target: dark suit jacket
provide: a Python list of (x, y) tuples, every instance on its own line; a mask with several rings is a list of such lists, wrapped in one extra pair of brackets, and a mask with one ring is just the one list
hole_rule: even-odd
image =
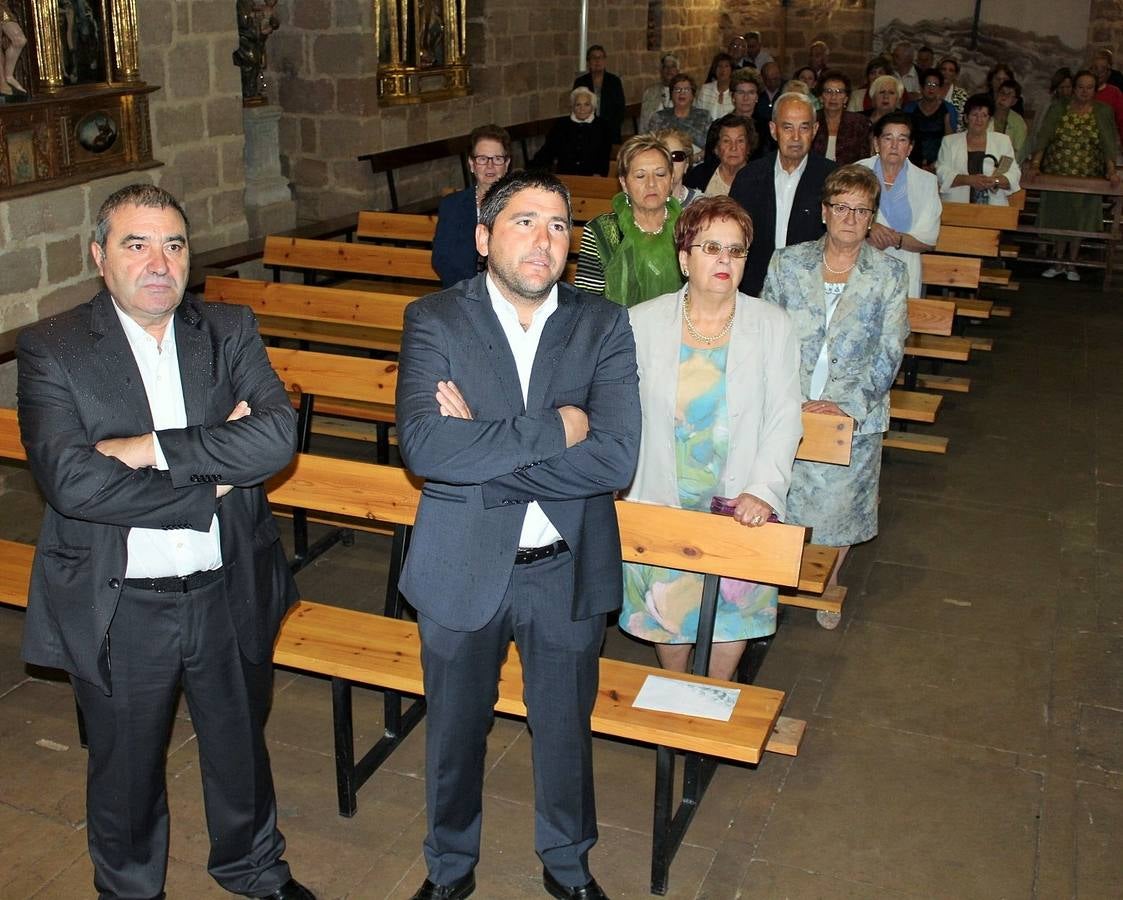
[[(750, 296), (759, 297), (775, 245), (776, 203), (774, 172), (777, 155), (772, 153), (749, 164), (738, 173), (730, 190), (730, 196), (742, 205), (752, 218), (754, 234), (740, 287), (741, 291)], [(788, 246), (819, 238), (825, 230), (822, 221), (821, 192), (826, 176), (836, 167), (833, 162), (811, 152), (802, 176), (797, 186), (787, 227), (786, 240)]]
[[(536, 501), (571, 548), (574, 566), (572, 617), (577, 620), (618, 609), (622, 590), (620, 547), (613, 492), (630, 484), (639, 452), (640, 416), (635, 348), (626, 309), (559, 282), (558, 308), (548, 319), (538, 347), (525, 408), (513, 355), (493, 309), (483, 273), (474, 280), (414, 302), (407, 309), (399, 365), (397, 417), (400, 448), (407, 467), (425, 482), (400, 586), (410, 604), (448, 629), (476, 631), (493, 617), (503, 598), (511, 575), (527, 502)], [(473, 411), (472, 421), (441, 416), (434, 395), (436, 382), (452, 379)], [(589, 417), (589, 438), (567, 449), (558, 408), (567, 405), (582, 407)]]
[[(284, 389), (271, 367), (251, 312), (243, 307), (203, 303), (188, 294), (175, 312), (175, 333), (188, 427), (157, 432), (169, 469), (133, 469), (93, 449), (99, 440), (151, 432), (154, 426), (140, 373), (108, 292), (102, 291), (93, 300), (23, 331), (19, 337), (18, 390), (20, 428), (31, 469), (48, 503), (36, 551), (22, 651), (26, 662), (62, 669), (110, 693), (110, 654), (105, 638), (119, 598), (127, 564), (127, 539), (130, 527), (207, 530), (217, 508), (228, 599), (241, 651), (255, 663), (268, 658), (281, 617), (297, 595), (261, 483), (288, 463), (296, 446), (295, 415)], [(253, 414), (231, 424), (224, 421), (238, 401), (245, 399)], [(235, 489), (216, 501), (216, 484), (234, 484)]]
[[(616, 75), (606, 71), (603, 77), (599, 108), (596, 114), (604, 121), (609, 133), (610, 143), (618, 145), (621, 141), (621, 126), (626, 113), (626, 99), (620, 78)], [(595, 93), (591, 73), (586, 72), (576, 78), (573, 84), (573, 88), (584, 86)]]
[(474, 277), (478, 271), (478, 256), (475, 244), (475, 230), (478, 220), (475, 198), (475, 184), (445, 197), (439, 203), (437, 225), (434, 236), (431, 264), (440, 277), (443, 287), (449, 287), (465, 279)]
[[(861, 113), (843, 111), (836, 142), (835, 161), (837, 165), (847, 165), (869, 157), (871, 153), (870, 144), (871, 125), (869, 118)], [(811, 149), (812, 153), (821, 155), (825, 154), (829, 137), (824, 111), (820, 110), (818, 114), (819, 127)]]

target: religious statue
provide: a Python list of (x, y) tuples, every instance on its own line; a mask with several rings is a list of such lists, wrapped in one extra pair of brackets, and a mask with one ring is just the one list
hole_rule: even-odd
[(262, 72), (265, 64), (265, 45), (269, 35), (281, 25), (274, 12), (279, 0), (264, 0), (258, 4), (251, 0), (237, 0), (236, 11), (240, 46), (232, 53), (232, 62), (241, 69), (243, 104), (256, 105), (267, 102), (263, 92)]
[(0, 95), (11, 95), (15, 91), (27, 94), (27, 89), (15, 78), (15, 72), (18, 61), (27, 43), (27, 39), (8, 2), (0, 0), (0, 45), (2, 49), (0, 53)]

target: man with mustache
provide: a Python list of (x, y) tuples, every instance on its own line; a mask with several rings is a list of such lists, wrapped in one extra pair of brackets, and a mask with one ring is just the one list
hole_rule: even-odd
[(543, 887), (553, 897), (595, 900), (606, 896), (588, 870), (588, 852), (597, 840), (590, 719), (598, 688), (598, 658), (607, 615), (621, 606), (620, 545), (612, 493), (630, 484), (638, 454), (640, 415), (634, 341), (625, 308), (560, 283), (572, 230), (568, 191), (554, 176), (539, 172), (508, 174), (491, 188), (482, 201), (475, 243), (488, 271), (407, 307), (399, 364), (397, 423), (402, 457), (409, 469), (426, 480), (399, 587), (418, 613), (427, 704), (426, 777), (428, 832), (423, 846), (428, 874), (414, 900), (455, 900), (473, 894), (481, 831), (484, 761), (500, 668), (513, 638), (521, 656), (534, 766), (536, 850), (543, 864)]
[(19, 337), (18, 404), (22, 442), (47, 505), (36, 550), (22, 650), (25, 661), (69, 672), (88, 737), (87, 818), (88, 843), (99, 900), (163, 897), (170, 825), (164, 772), (169, 737), (180, 689), (186, 698), (198, 746), (210, 847), (208, 872), (229, 893), (283, 900), (313, 900), (313, 894), (293, 879), (286, 861), (263, 730), (272, 691), (272, 646), (282, 617), (297, 595), (261, 483), (288, 463), (296, 446), (296, 418), (284, 388), (271, 367), (252, 312), (244, 307), (204, 303), (185, 292), (190, 256), (186, 213), (172, 194), (151, 185), (133, 184), (110, 195), (98, 212), (90, 252), (106, 287), (89, 302), (26, 329)]
[(790, 245), (818, 239), (825, 230), (821, 212), (821, 191), (827, 175), (835, 168), (834, 161), (809, 151), (818, 127), (816, 110), (806, 95), (792, 92), (777, 97), (768, 129), (777, 146), (777, 150), (748, 164), (735, 177), (729, 195), (746, 209), (754, 223), (754, 234), (741, 283), (741, 291), (750, 296), (759, 297), (773, 251)]

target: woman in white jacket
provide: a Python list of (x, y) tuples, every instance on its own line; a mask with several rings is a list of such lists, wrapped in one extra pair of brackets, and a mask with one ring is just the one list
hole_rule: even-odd
[(994, 111), (994, 103), (988, 94), (977, 94), (968, 99), (963, 112), (967, 123), (966, 131), (944, 137), (937, 162), (937, 171), (942, 199), (946, 202), (976, 203), (1009, 206), (1009, 194), (1019, 191), (1021, 173), (1012, 143), (1007, 135), (987, 130)]
[[(643, 425), (637, 473), (625, 499), (708, 511), (715, 495), (732, 501), (732, 516), (746, 527), (759, 527), (773, 514), (783, 517), (796, 448), (802, 433), (798, 345), (787, 312), (737, 291), (752, 235), (752, 222), (739, 204), (725, 196), (700, 198), (685, 210), (676, 225), (675, 238), (680, 265), (688, 283), (680, 290), (637, 305), (629, 311), (637, 345)], [(621, 629), (655, 645), (660, 663), (667, 669), (685, 671), (696, 638), (703, 577), (699, 574), (626, 563)], [(777, 588), (722, 578), (709, 674), (726, 680), (733, 677), (747, 640), (769, 636), (776, 628)]]

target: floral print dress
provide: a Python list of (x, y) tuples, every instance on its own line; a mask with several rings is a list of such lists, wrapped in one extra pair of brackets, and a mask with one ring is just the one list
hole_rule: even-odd
[[(704, 349), (681, 346), (675, 416), (676, 470), (681, 508), (708, 511), (712, 497), (719, 491), (728, 454), (729, 440), (725, 374), (728, 346)], [(619, 627), (635, 637), (657, 643), (692, 643), (696, 642), (703, 578), (701, 574), (633, 563), (624, 564), (624, 598)], [(720, 583), (714, 638), (717, 643), (769, 636), (775, 632), (778, 592), (776, 587), (725, 578)]]

